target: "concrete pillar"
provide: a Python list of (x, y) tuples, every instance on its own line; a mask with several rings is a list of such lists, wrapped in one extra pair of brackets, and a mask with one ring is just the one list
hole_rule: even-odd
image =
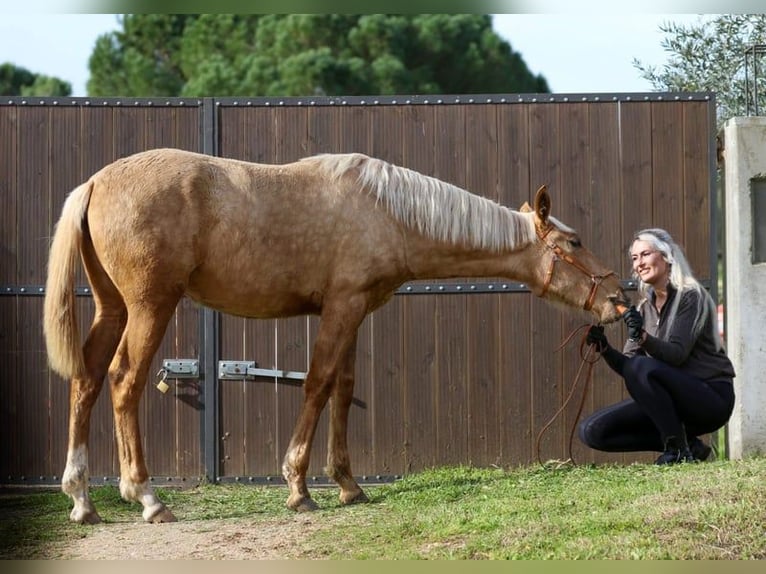
[(728, 426), (729, 456), (736, 459), (758, 454), (766, 454), (766, 262), (754, 262), (754, 225), (766, 220), (766, 213), (753, 214), (753, 192), (766, 186), (766, 117), (736, 117), (727, 121), (723, 128), (726, 244), (726, 300), (726, 336), (727, 350), (736, 370), (735, 387), (737, 398), (734, 412)]

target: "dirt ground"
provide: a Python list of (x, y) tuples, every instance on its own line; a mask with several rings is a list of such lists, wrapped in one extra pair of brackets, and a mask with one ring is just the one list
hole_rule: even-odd
[(294, 558), (304, 558), (319, 559), (323, 556), (306, 555), (302, 549), (302, 536), (318, 528), (318, 516), (310, 514), (298, 514), (293, 517), (270, 522), (256, 521), (241, 518), (221, 520), (185, 521), (166, 524), (147, 524), (141, 521), (133, 523), (103, 524), (92, 526), (92, 533), (81, 539), (67, 542), (65, 547), (57, 548), (58, 559), (110, 560), (189, 559), (213, 560), (218, 559), (245, 560), (260, 559), (276, 560)]

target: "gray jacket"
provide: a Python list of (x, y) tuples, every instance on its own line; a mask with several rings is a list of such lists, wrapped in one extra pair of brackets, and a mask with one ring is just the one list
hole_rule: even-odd
[(733, 366), (724, 350), (717, 349), (712, 333), (713, 323), (717, 318), (715, 314), (711, 313), (697, 338), (693, 336), (692, 329), (699, 305), (706, 304), (695, 291), (683, 291), (674, 323), (669, 333), (667, 327), (667, 315), (674, 298), (679, 295), (676, 289), (668, 285), (668, 297), (659, 315), (653, 301), (654, 295), (652, 291), (649, 298), (642, 301), (638, 308), (644, 319), (644, 330), (648, 333), (643, 345), (627, 340), (623, 352), (627, 357), (645, 354), (682, 370), (702, 380), (725, 380), (732, 381), (735, 375)]

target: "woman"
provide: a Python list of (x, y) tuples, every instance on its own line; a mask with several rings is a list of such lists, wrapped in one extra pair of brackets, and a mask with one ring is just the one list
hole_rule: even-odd
[(655, 450), (663, 453), (654, 462), (659, 465), (706, 460), (712, 450), (697, 437), (723, 427), (731, 415), (735, 400), (733, 387), (734, 369), (726, 354), (717, 329), (717, 312), (712, 298), (694, 277), (682, 250), (663, 229), (646, 229), (635, 234), (630, 250), (634, 276), (638, 281), (641, 302), (623, 314), (629, 336), (622, 353), (609, 345), (602, 326), (591, 326), (587, 339), (602, 355), (609, 366), (622, 377), (631, 398), (596, 412), (582, 422), (579, 429), (581, 440), (590, 447), (601, 451), (618, 452)]

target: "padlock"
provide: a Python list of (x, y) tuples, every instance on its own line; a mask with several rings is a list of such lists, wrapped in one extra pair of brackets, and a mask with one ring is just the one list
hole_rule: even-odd
[(157, 375), (161, 379), (157, 382), (156, 386), (159, 391), (163, 393), (167, 393), (169, 386), (166, 381), (168, 374), (167, 370), (163, 368), (158, 371)]

